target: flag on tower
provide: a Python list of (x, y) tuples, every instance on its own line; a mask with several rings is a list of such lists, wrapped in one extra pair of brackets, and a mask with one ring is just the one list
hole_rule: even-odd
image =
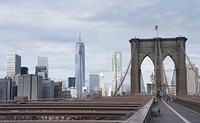
[(155, 28), (155, 30), (158, 30), (158, 25), (156, 25)]

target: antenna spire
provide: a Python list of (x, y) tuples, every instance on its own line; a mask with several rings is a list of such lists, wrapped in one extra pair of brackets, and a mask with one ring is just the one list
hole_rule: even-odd
[(79, 28), (79, 42), (81, 42), (81, 28)]

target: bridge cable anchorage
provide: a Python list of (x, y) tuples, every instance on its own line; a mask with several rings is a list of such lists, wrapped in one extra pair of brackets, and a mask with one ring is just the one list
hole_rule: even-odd
[(123, 83), (127, 75), (131, 65), (133, 58), (135, 47), (135, 46), (134, 44), (133, 50), (131, 52), (132, 55), (131, 56), (130, 63), (129, 61), (128, 68), (126, 70), (124, 75), (122, 79), (121, 80), (120, 84), (119, 85), (114, 93), (114, 96), (117, 96), (117, 94)]
[[(187, 55), (185, 50), (184, 49), (182, 42), (180, 43), (181, 45), (181, 49), (182, 49), (184, 54), (186, 58), (189, 63), (189, 64), (194, 72), (195, 74), (198, 78), (200, 81), (200, 77), (198, 73), (193, 66), (188, 56)], [(196, 86), (196, 91), (197, 93), (198, 82), (195, 82)]]
[[(162, 80), (165, 81), (160, 83), (162, 84), (163, 83), (167, 86), (162, 90), (166, 89), (168, 89), (167, 90), (170, 95), (170, 92), (168, 84), (167, 77), (165, 71), (164, 64), (163, 63), (163, 59), (161, 51), (160, 42), (158, 42), (158, 47), (159, 45), (158, 49), (159, 47), (158, 51), (159, 49), (160, 61), (161, 59), (160, 63), (162, 76), (160, 76), (165, 78), (161, 78), (161, 82)], [(162, 87), (160, 88), (162, 89)], [(166, 88), (166, 87), (167, 87), (168, 88)]]

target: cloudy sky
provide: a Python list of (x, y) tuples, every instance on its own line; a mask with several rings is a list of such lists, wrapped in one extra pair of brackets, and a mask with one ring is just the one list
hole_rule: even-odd
[[(65, 80), (70, 76), (74, 76), (75, 43), (78, 41), (79, 30), (81, 27), (82, 36), (82, 40), (85, 44), (86, 50), (86, 78), (89, 79), (89, 73), (95, 73), (104, 72), (107, 84), (110, 84), (111, 60), (111, 51), (123, 51), (123, 71), (128, 66), (128, 62), (130, 58), (130, 47), (129, 40), (134, 37), (141, 38), (152, 38), (157, 36), (153, 26), (158, 25), (159, 30), (158, 35), (163, 38), (170, 37), (177, 37), (181, 35), (187, 37), (187, 53), (191, 61), (199, 67), (200, 65), (200, 56), (198, 55), (200, 51), (200, 42), (199, 38), (200, 30), (200, 0), (140, 0), (0, 0), (0, 77), (5, 77), (6, 55), (8, 53), (16, 53), (22, 56), (22, 66), (27, 66), (29, 69), (29, 73), (34, 73), (34, 69), (37, 62), (37, 56), (44, 56), (48, 57), (50, 70), (50, 78), (57, 80)], [(145, 59), (142, 68), (145, 79), (145, 81), (149, 81), (149, 74), (153, 71), (152, 63)], [(173, 61), (165, 60), (166, 70), (172, 71)]]

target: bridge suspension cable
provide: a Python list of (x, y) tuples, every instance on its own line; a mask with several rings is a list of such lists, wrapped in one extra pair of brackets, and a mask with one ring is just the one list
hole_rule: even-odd
[(200, 76), (199, 75), (193, 66), (189, 58), (186, 53), (186, 51), (185, 51), (182, 43), (180, 43), (181, 45), (181, 49), (183, 50), (184, 54), (185, 55), (188, 62), (192, 69), (195, 73), (198, 78), (199, 80), (200, 78)]
[[(191, 68), (194, 72), (195, 74), (198, 78), (199, 81), (200, 78), (200, 77), (198, 73), (195, 69), (190, 60), (186, 53), (186, 51), (184, 49), (182, 42), (179, 44), (181, 45), (181, 49), (182, 49), (185, 56), (188, 62), (191, 67)], [(196, 83), (195, 81), (196, 89), (196, 93), (198, 89), (198, 80)]]

